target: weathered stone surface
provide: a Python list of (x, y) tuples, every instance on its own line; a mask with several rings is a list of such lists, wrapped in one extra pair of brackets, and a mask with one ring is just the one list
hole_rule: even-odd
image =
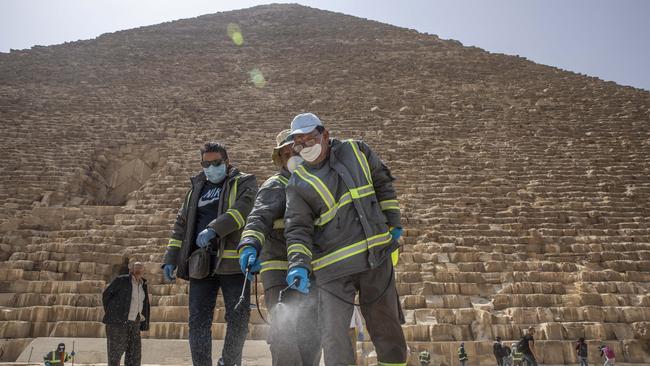
[[(275, 171), (268, 156), (276, 132), (287, 127), (293, 114), (310, 109), (320, 115), (335, 137), (366, 140), (393, 171), (405, 229), (396, 279), (407, 321), (404, 328), (414, 360), (421, 349), (429, 349), (438, 363), (453, 361), (459, 341), (465, 341), (472, 362), (491, 363), (491, 343), (495, 335), (514, 342), (530, 324), (538, 327), (537, 337), (546, 363), (575, 363), (571, 347), (576, 338), (585, 337), (593, 349), (600, 340), (616, 347), (618, 362), (648, 363), (650, 308), (650, 184), (649, 93), (533, 63), (522, 58), (491, 53), (397, 27), (295, 5), (269, 5), (103, 35), (97, 39), (0, 54), (0, 153), (0, 336), (16, 341), (10, 348), (25, 344), (21, 340), (44, 336), (102, 337), (101, 292), (109, 281), (136, 259), (146, 264), (153, 308), (150, 338), (187, 338), (188, 285), (180, 280), (173, 285), (163, 283), (160, 263), (173, 221), (188, 187), (188, 177), (199, 170), (196, 148), (206, 139), (226, 142), (232, 162), (262, 182)], [(219, 299), (212, 333), (217, 340), (225, 335), (223, 301)], [(263, 340), (268, 330), (257, 314), (252, 315), (250, 338)], [(234, 22), (240, 25), (246, 41), (238, 46), (227, 35), (227, 25)], [(372, 346), (367, 342), (358, 346), (373, 360)]]

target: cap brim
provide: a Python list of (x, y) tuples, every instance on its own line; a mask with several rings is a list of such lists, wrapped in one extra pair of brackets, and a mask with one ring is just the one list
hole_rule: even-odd
[(279, 155), (279, 151), (284, 147), (289, 145), (293, 143), (293, 141), (288, 141), (279, 146), (274, 147), (272, 154), (272, 159), (275, 164), (280, 167), (282, 166)]
[(306, 134), (311, 132), (319, 126), (309, 126), (311, 127), (306, 127), (292, 131), (290, 135), (288, 136), (294, 136), (298, 134)]

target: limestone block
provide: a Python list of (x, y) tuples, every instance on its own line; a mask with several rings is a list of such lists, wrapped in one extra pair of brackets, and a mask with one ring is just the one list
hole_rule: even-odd
[(650, 364), (650, 355), (648, 352), (648, 342), (641, 340), (635, 340), (630, 339), (622, 341), (622, 347), (626, 361), (631, 363)]
[(425, 297), (420, 295), (407, 295), (401, 297), (402, 303), (402, 305), (404, 309), (411, 309), (426, 308), (427, 306), (427, 302)]
[(430, 330), (430, 326), (423, 324), (418, 324), (414, 325), (407, 325), (402, 327), (406, 341), (418, 341), (425, 342), (431, 340)]
[(188, 321), (188, 308), (185, 306), (157, 306), (151, 308), (151, 312), (150, 317), (151, 322), (184, 322)]
[(616, 339), (620, 340), (633, 339), (635, 335), (634, 330), (629, 324), (620, 323), (616, 324), (606, 324), (606, 328), (610, 331), (614, 333), (614, 337), (609, 339)]
[(105, 337), (105, 326), (100, 322), (61, 321), (56, 323), (50, 334), (51, 337), (73, 337), (71, 336), (79, 337), (100, 338)]
[(542, 323), (539, 327), (539, 333), (540, 339), (549, 340), (564, 340), (563, 331), (564, 329), (561, 323)]
[(0, 322), (0, 338), (29, 338), (30, 336), (31, 325), (30, 322), (22, 321), (13, 321), (9, 322)]
[(0, 362), (14, 362), (18, 357), (23, 350), (29, 345), (32, 340), (31, 338), (20, 338), (16, 339), (4, 339), (0, 340)]
[[(535, 342), (535, 346), (539, 350), (537, 354), (540, 359), (538, 361), (539, 363), (564, 365), (565, 364), (563, 348), (563, 343), (560, 341), (554, 341), (550, 340), (550, 341), (539, 342)], [(568, 361), (573, 363), (573, 360)]]
[(472, 333), (469, 326), (459, 326), (448, 324), (435, 324), (429, 326), (429, 332), (430, 340), (434, 342), (439, 341), (452, 341), (473, 340)]

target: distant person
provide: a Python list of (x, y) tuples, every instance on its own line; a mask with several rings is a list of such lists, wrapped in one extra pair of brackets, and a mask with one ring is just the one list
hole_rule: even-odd
[(358, 341), (363, 341), (365, 338), (362, 316), (357, 306), (354, 307), (353, 315), (351, 319), (349, 335), (351, 342), (353, 346), (353, 350), (357, 364), (361, 364), (361, 360), (358, 354), (356, 345)]
[(511, 353), (510, 358), (512, 366), (523, 366), (523, 353), (520, 351), (519, 342), (514, 342), (516, 343), (512, 343)]
[(576, 345), (575, 349), (577, 354), (578, 362), (579, 360), (579, 366), (588, 366), (588, 348), (584, 338), (580, 337), (576, 344)]
[(466, 366), (469, 359), (469, 358), (464, 346), (464, 342), (462, 343), (461, 343), (459, 348), (458, 351), (458, 355), (460, 366)]
[(503, 346), (501, 340), (501, 338), (497, 336), (494, 343), (493, 344), (493, 354), (496, 360), (496, 362), (497, 366), (504, 366), (503, 363)]
[(425, 350), (419, 353), (419, 358), (420, 366), (426, 366), (430, 365), (430, 360), (431, 356), (429, 351)]
[(65, 343), (59, 343), (56, 350), (49, 352), (44, 358), (44, 364), (47, 366), (63, 366), (65, 362), (67, 362), (74, 359), (75, 353), (74, 351), (69, 354), (65, 351)]
[(528, 366), (538, 366), (536, 359), (536, 352), (534, 342), (535, 327), (528, 327), (527, 334), (520, 340), (519, 347), (523, 354), (523, 358), (528, 364)]
[(604, 366), (614, 366), (615, 360), (615, 355), (613, 350), (610, 346), (606, 345), (601, 345), (599, 348), (601, 357), (604, 359)]
[[(212, 325), (218, 292), (222, 292), (225, 307), (226, 331), (222, 353), (219, 365), (241, 365), (242, 353), (247, 334), (250, 315), (250, 284), (241, 273), (237, 249), (246, 219), (253, 206), (257, 189), (256, 176), (243, 173), (231, 164), (224, 146), (215, 142), (207, 142), (200, 150), (200, 164), (202, 171), (190, 178), (191, 186), (183, 198), (164, 257), (163, 271), (166, 280), (171, 283), (175, 278), (173, 274), (175, 270), (178, 277), (189, 281), (189, 342), (193, 366), (212, 366)], [(242, 291), (244, 285), (244, 301), (235, 309)]]
[(512, 362), (511, 357), (512, 352), (511, 348), (506, 345), (507, 344), (502, 344), (502, 361), (504, 366), (512, 366)]
[(139, 366), (141, 362), (141, 331), (149, 330), (149, 320), (150, 308), (146, 280), (144, 279), (145, 269), (141, 262), (136, 262), (131, 266), (130, 273), (116, 277), (104, 291), (102, 299), (105, 314), (103, 320), (106, 325), (108, 366), (119, 366), (121, 357), (125, 353), (125, 366)]

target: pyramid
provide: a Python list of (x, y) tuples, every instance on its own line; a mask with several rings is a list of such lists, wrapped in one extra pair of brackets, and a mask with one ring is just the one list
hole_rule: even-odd
[[(269, 154), (276, 135), (299, 112), (310, 111), (318, 114), (335, 137), (363, 139), (383, 158), (395, 175), (405, 230), (400, 261), (395, 274), (407, 322), (403, 327), (414, 363), (420, 350), (429, 350), (438, 364), (457, 365), (456, 348), (464, 340), (472, 365), (490, 362), (494, 337), (516, 342), (530, 325), (537, 326), (536, 344), (543, 364), (575, 364), (574, 341), (585, 336), (591, 349), (590, 362), (598, 361), (596, 347), (601, 341), (613, 346), (619, 363), (650, 364), (650, 92), (531, 62), (522, 57), (491, 53), (439, 37), (360, 18), (296, 5), (267, 5), (105, 34), (93, 39), (0, 54), (0, 328), (2, 361), (12, 361), (34, 337), (103, 337), (101, 293), (106, 284), (134, 260), (145, 262), (152, 296), (151, 339), (187, 339), (188, 283), (163, 284), (160, 265), (172, 224), (192, 174), (198, 171), (198, 148), (207, 139), (225, 142), (233, 163), (262, 182), (275, 171)], [(224, 306), (220, 298), (212, 330), (215, 340), (225, 336)], [(264, 340), (269, 329), (253, 311), (249, 338)], [(357, 344), (366, 355), (373, 355), (371, 342)]]

